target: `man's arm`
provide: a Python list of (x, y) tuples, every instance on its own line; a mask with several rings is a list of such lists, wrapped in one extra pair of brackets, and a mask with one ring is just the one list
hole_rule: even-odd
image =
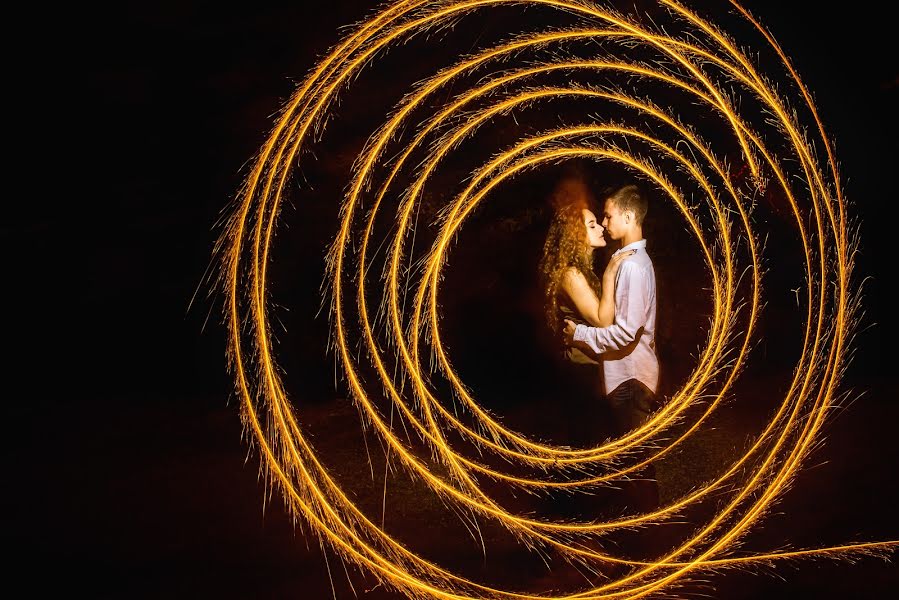
[(634, 262), (626, 261), (620, 267), (619, 277), (615, 291), (616, 302), (615, 321), (610, 326), (598, 328), (580, 325), (571, 328), (567, 322), (565, 332), (574, 345), (581, 341), (598, 354), (624, 348), (634, 341), (645, 324), (649, 290), (645, 280), (643, 268)]

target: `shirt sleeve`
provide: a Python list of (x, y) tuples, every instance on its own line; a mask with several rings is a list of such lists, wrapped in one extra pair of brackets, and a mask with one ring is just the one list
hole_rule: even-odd
[(585, 343), (598, 354), (624, 348), (635, 340), (640, 330), (646, 323), (647, 308), (649, 301), (649, 291), (643, 268), (634, 261), (625, 261), (620, 265), (615, 294), (615, 318), (612, 325), (602, 328), (592, 327), (581, 324), (577, 325), (573, 339)]

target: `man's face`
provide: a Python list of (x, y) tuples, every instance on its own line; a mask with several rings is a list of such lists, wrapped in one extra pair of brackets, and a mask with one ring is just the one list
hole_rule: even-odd
[(602, 225), (606, 230), (607, 235), (613, 240), (619, 240), (625, 235), (627, 226), (626, 219), (626, 214), (620, 210), (618, 206), (610, 199), (606, 199), (604, 206), (604, 215)]

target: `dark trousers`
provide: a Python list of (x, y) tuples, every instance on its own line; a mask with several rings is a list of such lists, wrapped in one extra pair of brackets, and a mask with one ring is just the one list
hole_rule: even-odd
[[(580, 449), (595, 447), (614, 436), (613, 418), (603, 395), (602, 374), (600, 365), (565, 361), (562, 365), (556, 390), (559, 400), (553, 411), (555, 422), (546, 424), (555, 430), (554, 441), (562, 445)], [(550, 516), (567, 520), (594, 519), (611, 505), (610, 492), (606, 490), (597, 490), (576, 492), (558, 489), (549, 495), (548, 511)]]
[(607, 403), (602, 392), (602, 374), (600, 365), (569, 362), (564, 366), (563, 381), (560, 387), (565, 404), (559, 406), (558, 414), (562, 417), (561, 443), (577, 448), (588, 448), (596, 446), (614, 435)]
[[(642, 383), (635, 379), (629, 379), (618, 386), (606, 397), (614, 416), (618, 437), (622, 436), (635, 429), (647, 421), (656, 404), (656, 395)], [(625, 500), (631, 512), (641, 513), (656, 510), (659, 506), (659, 493), (654, 466), (650, 463), (640, 470), (630, 473), (631, 481), (624, 482)]]

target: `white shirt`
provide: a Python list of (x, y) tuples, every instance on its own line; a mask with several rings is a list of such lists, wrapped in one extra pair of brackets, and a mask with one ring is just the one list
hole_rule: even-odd
[(627, 379), (637, 379), (655, 393), (658, 387), (659, 375), (659, 364), (655, 349), (656, 313), (656, 282), (652, 262), (646, 251), (646, 240), (642, 239), (621, 248), (615, 254), (636, 249), (635, 253), (620, 264), (615, 283), (615, 320), (610, 326), (602, 328), (592, 327), (581, 324), (577, 325), (573, 339), (584, 342), (603, 357), (605, 391), (607, 395)]

